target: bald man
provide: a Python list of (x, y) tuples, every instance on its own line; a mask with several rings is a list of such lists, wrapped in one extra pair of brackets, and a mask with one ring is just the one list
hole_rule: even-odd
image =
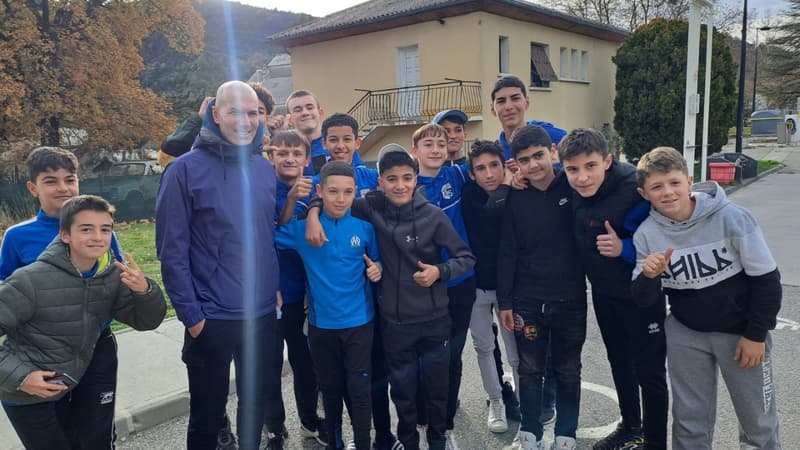
[(238, 399), (237, 432), (240, 449), (259, 449), (262, 425), (281, 427), (280, 417), (266, 417), (265, 407), (274, 395), (280, 395), (279, 378), (268, 366), (276, 350), (276, 293), (278, 289), (277, 257), (274, 248), (274, 222), (276, 179), (274, 169), (260, 154), (264, 128), (259, 122), (258, 98), (252, 88), (240, 81), (229, 81), (219, 87), (215, 100), (209, 103), (195, 150), (173, 161), (163, 177), (156, 205), (156, 244), (165, 286), (179, 319), (186, 327), (182, 358), (187, 367), (190, 397), (190, 414), (186, 447), (191, 450), (225, 448), (234, 442), (225, 411), (229, 390), (230, 362), (235, 362)]

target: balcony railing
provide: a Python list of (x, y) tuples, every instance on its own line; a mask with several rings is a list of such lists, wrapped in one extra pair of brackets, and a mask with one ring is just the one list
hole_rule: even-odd
[(448, 82), (379, 90), (358, 90), (366, 93), (348, 112), (358, 122), (362, 138), (378, 125), (387, 125), (430, 121), (437, 112), (446, 109), (459, 108), (469, 115), (480, 114), (482, 110), (480, 82), (448, 79)]

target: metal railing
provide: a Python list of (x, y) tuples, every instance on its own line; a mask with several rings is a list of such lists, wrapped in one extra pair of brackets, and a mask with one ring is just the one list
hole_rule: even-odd
[(445, 109), (459, 108), (469, 115), (480, 114), (482, 110), (480, 82), (450, 79), (446, 82), (414, 86), (377, 90), (369, 90), (355, 89), (365, 93), (361, 98), (348, 112), (358, 122), (362, 137), (367, 134), (377, 125), (389, 125), (395, 123), (429, 121), (438, 112)]

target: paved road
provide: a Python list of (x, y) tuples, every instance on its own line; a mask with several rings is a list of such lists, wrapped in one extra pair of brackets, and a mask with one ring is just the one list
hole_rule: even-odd
[[(778, 405), (782, 420), (782, 439), (786, 448), (792, 448), (789, 443), (800, 442), (800, 379), (794, 375), (800, 368), (795, 350), (800, 342), (800, 286), (785, 286), (785, 305), (781, 313), (779, 329), (774, 332), (775, 352), (775, 375), (778, 382)], [(583, 374), (584, 385), (580, 418), (579, 449), (589, 449), (595, 440), (609, 431), (617, 419), (617, 406), (614, 399), (610, 373), (605, 357), (605, 352), (595, 323), (590, 313), (589, 333), (583, 354), (584, 369)], [(486, 416), (485, 397), (482, 390), (474, 351), (469, 344), (464, 352), (465, 374), (461, 394), (461, 408), (458, 413), (456, 423), (458, 440), (461, 450), (500, 449), (510, 444), (516, 431), (517, 423), (512, 423), (512, 429), (503, 434), (492, 434), (486, 428), (485, 422)], [(117, 446), (121, 450), (179, 449), (184, 447), (187, 418), (184, 416), (128, 438)], [(721, 387), (717, 428), (714, 449), (737, 449), (737, 427), (732, 408), (723, 387)], [(290, 389), (291, 377), (289, 372), (284, 378), (284, 397), (287, 401), (287, 426), (291, 434), (297, 436), (298, 426)], [(303, 441), (294, 436), (287, 443), (287, 449), (321, 449), (310, 440)]]

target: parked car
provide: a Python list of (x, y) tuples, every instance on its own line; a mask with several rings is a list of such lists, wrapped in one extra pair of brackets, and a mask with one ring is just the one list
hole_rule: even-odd
[(140, 161), (123, 161), (112, 164), (104, 174), (98, 177), (81, 180), (80, 185), (80, 193), (85, 194), (92, 194), (102, 196), (117, 208), (116, 216), (117, 220), (129, 220), (153, 217), (162, 168), (155, 160), (142, 160)]

